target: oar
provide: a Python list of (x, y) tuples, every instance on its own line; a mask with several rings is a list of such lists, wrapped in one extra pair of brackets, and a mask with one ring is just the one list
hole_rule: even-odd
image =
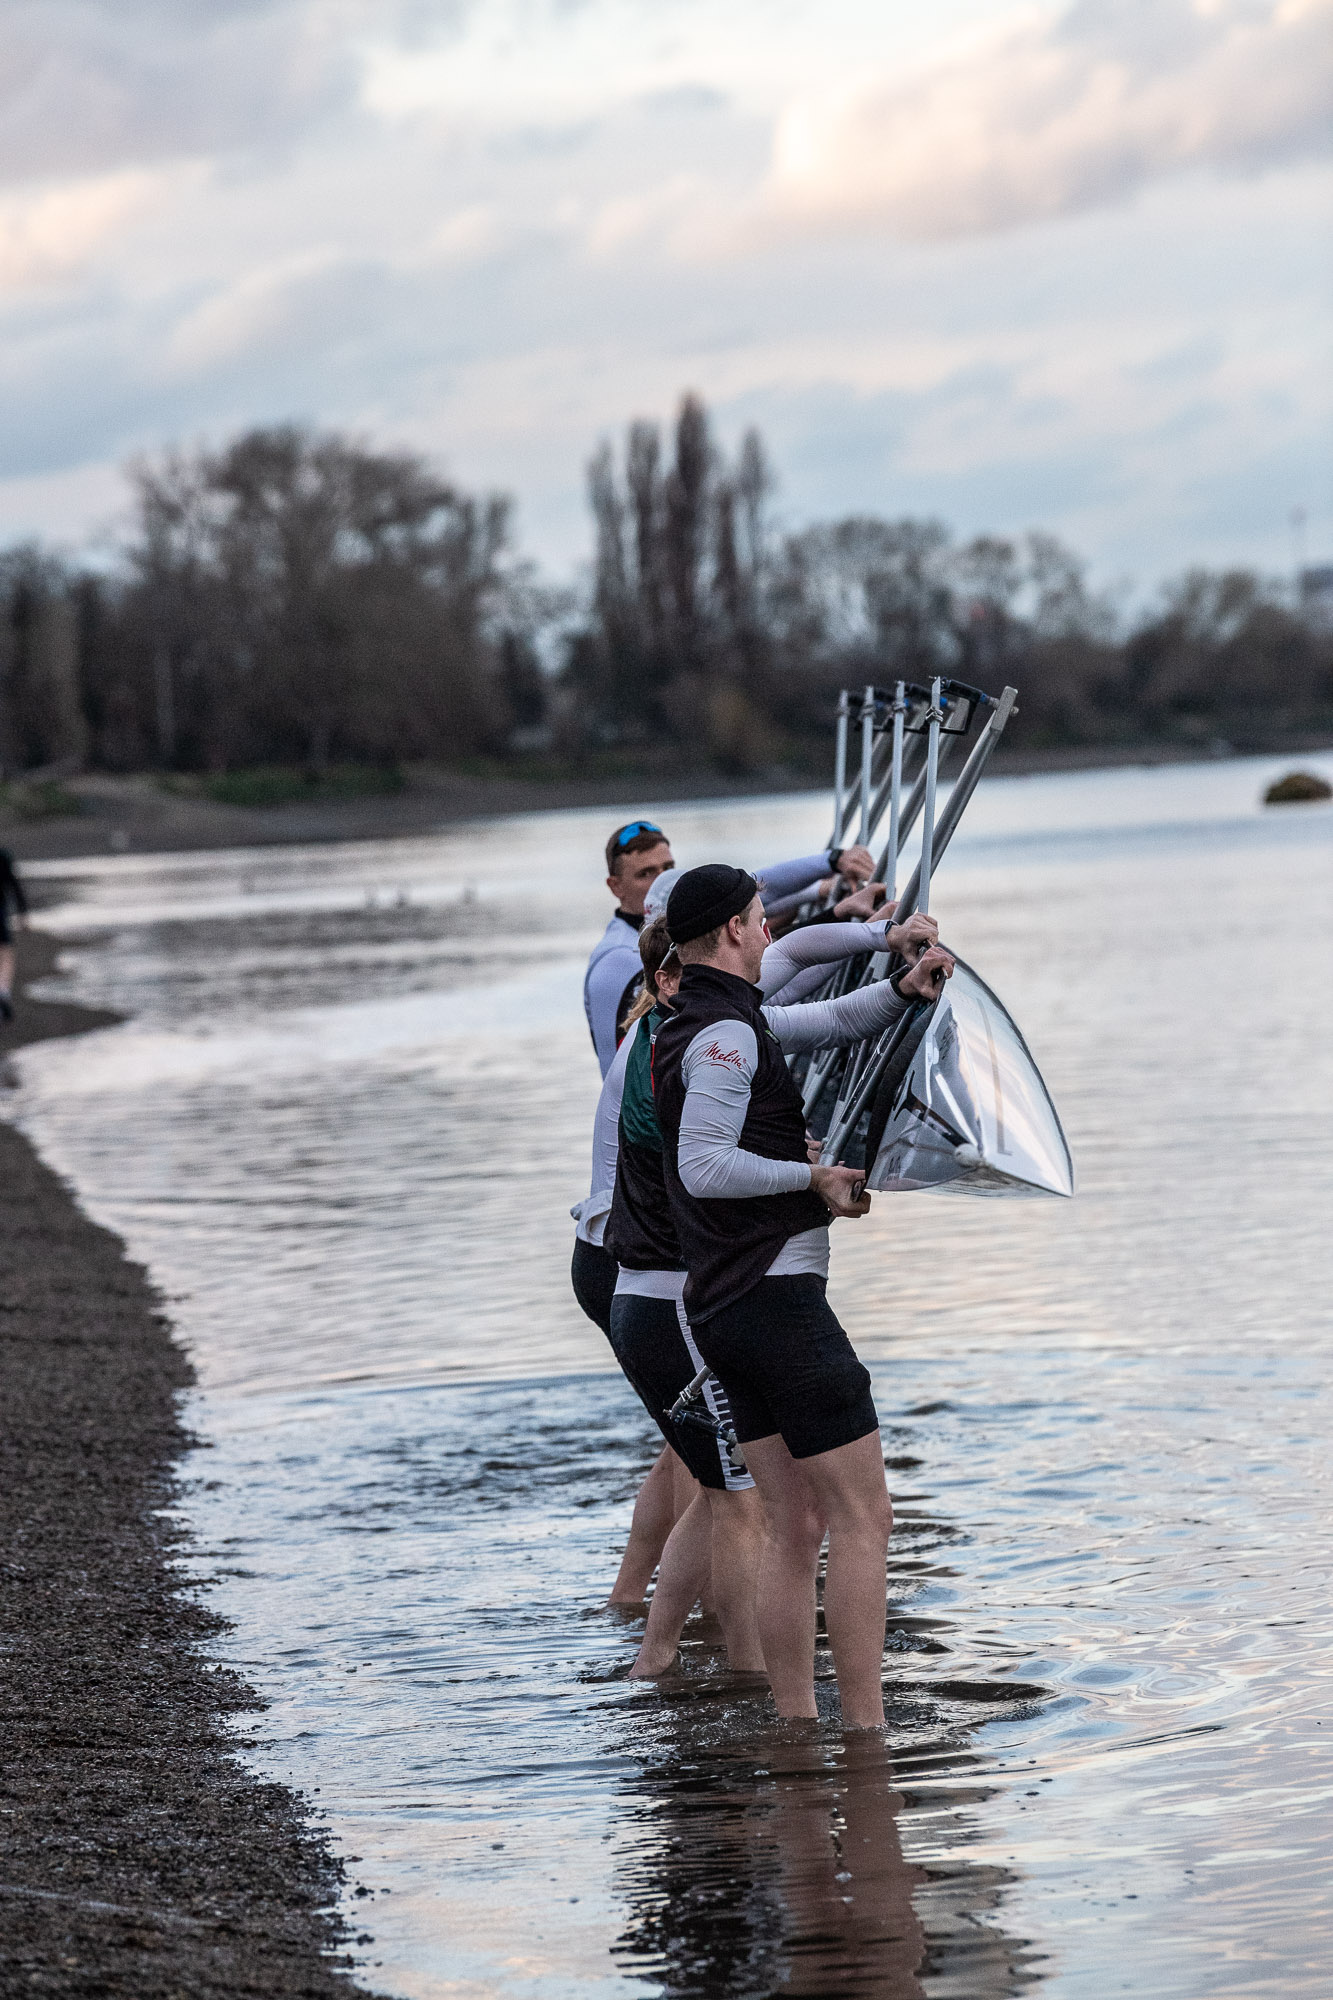
[(943, 717), (941, 706), (941, 678), (937, 675), (931, 683), (931, 702), (928, 714), (928, 728), (921, 852), (917, 876), (921, 885), (919, 907), (923, 913), (927, 912), (931, 879), (936, 805), (936, 794), (939, 766), (940, 728)]
[[(923, 829), (923, 858), (929, 862), (924, 878), (927, 884), (941, 860), (1014, 708), (1017, 690), (1006, 686), (972, 750), (936, 826), (928, 818)], [(838, 1107), (823, 1146), (822, 1157), (826, 1163), (836, 1163), (879, 1084), (893, 1052), (917, 1011), (911, 1008), (881, 1039), (873, 1055), (864, 1064)], [(899, 901), (896, 921), (903, 921), (918, 908), (923, 869), (919, 863)], [(921, 908), (925, 911), (929, 897), (929, 886)]]
[[(877, 871), (878, 878), (888, 880), (890, 869), (896, 883), (897, 856), (928, 799), (933, 803), (939, 770), (952, 751), (955, 736), (940, 737), (938, 719), (932, 727), (923, 766), (904, 809), (900, 804), (896, 825), (891, 821), (890, 839)], [(803, 1113), (808, 1119), (840, 1061), (847, 1064), (839, 1090), (840, 1099), (852, 1089), (868, 1054), (863, 1045), (848, 1058), (839, 1046), (813, 1054), (806, 1072), (802, 1091)], [(836, 997), (851, 986), (851, 961), (845, 962), (819, 989), (816, 998)], [(901, 773), (902, 726), (906, 709), (905, 700), (902, 713), (894, 717), (894, 757)], [(879, 977), (888, 963), (888, 954), (875, 954), (869, 976)], [(939, 716), (938, 678), (932, 691), (932, 710)], [(894, 922), (911, 913), (911, 906), (901, 905)], [(891, 816), (893, 811), (892, 791), (889, 800)]]
[[(1018, 694), (1014, 687), (1006, 687), (996, 702), (954, 786), (933, 833), (931, 859), (931, 874), (937, 868), (1012, 713)], [(923, 870), (919, 861), (900, 898), (895, 920), (901, 922), (917, 910)]]
[(846, 772), (849, 716), (850, 708), (848, 691), (844, 689), (840, 692), (837, 710), (835, 743), (834, 806), (833, 830), (829, 843), (830, 849), (836, 849), (840, 843), (843, 815), (843, 806), (846, 787)]
[(887, 901), (892, 902), (896, 897), (897, 863), (899, 848), (899, 834), (904, 734), (906, 712), (905, 683), (900, 679), (896, 684), (893, 707), (889, 818), (889, 830), (886, 848), (887, 864), (882, 878), (886, 883)]
[(861, 819), (858, 839), (861, 845), (867, 845), (870, 837), (872, 802), (871, 781), (874, 746), (876, 703), (876, 689), (871, 685), (864, 689), (861, 718)]

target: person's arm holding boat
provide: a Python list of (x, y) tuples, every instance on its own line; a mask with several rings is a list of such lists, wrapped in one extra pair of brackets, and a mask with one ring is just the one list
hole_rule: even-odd
[[(663, 876), (675, 880), (675, 866), (668, 837), (654, 822), (639, 818), (615, 830), (606, 844), (607, 887), (616, 899), (616, 908), (589, 961), (584, 984), (585, 1014), (603, 1078), (608, 1073), (642, 974), (638, 953), (638, 934), (646, 916), (656, 915), (665, 904), (666, 886), (653, 887)], [(873, 859), (866, 848), (855, 845), (774, 864), (760, 873), (765, 899), (802, 898), (812, 884), (833, 870), (854, 882), (863, 882), (873, 873)]]
[(776, 916), (784, 915), (806, 897), (815, 885), (830, 878), (840, 878), (858, 885), (869, 881), (874, 872), (874, 859), (867, 848), (858, 844), (841, 849), (824, 850), (816, 854), (764, 867), (756, 871), (756, 878), (765, 911)]
[[(852, 883), (866, 885), (873, 872), (873, 858), (864, 847), (852, 847), (845, 850), (835, 850), (770, 865), (755, 872), (764, 911), (777, 922), (808, 900), (812, 890), (830, 881), (829, 868), (834, 861)], [(645, 898), (645, 915), (650, 919), (663, 915), (670, 892), (682, 871), (674, 865), (651, 884)], [(848, 913), (871, 915), (884, 896), (883, 885), (878, 885), (878, 898), (856, 904)], [(864, 886), (852, 894), (865, 895)]]
[(871, 921), (805, 926), (774, 941), (765, 951), (759, 981), (766, 1000), (794, 1005), (827, 977), (828, 966), (857, 955), (896, 952), (913, 964), (922, 951), (938, 941), (938, 926), (933, 918), (916, 912), (902, 925), (893, 922), (891, 909), (885, 917)]

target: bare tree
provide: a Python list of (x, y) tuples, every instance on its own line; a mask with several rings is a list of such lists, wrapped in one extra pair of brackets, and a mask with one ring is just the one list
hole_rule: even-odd
[(704, 663), (703, 567), (707, 549), (711, 475), (714, 464), (706, 414), (701, 399), (690, 393), (682, 400), (675, 431), (675, 461), (667, 478), (665, 492), (664, 566), (669, 591), (674, 659), (679, 671), (698, 670)]
[(78, 673), (77, 614), (70, 581), (61, 564), (32, 545), (24, 545), (0, 560), (0, 597), (7, 609), (0, 631), (0, 760), (7, 769), (81, 765), (88, 751), (88, 730), (80, 699)]

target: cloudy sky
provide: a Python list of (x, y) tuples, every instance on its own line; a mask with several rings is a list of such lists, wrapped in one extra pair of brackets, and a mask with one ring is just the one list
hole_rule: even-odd
[(704, 392), (726, 441), (757, 421), (779, 466), (781, 514), (792, 523), (848, 510), (937, 513), (963, 531), (1049, 526), (1088, 551), (1101, 574), (1156, 578), (1195, 559), (1291, 566), (1294, 509), (1306, 509), (1308, 558), (1333, 558), (1329, 231), (1333, 210), (1333, 0), (655, 0), (5, 0), (0, 86), (0, 539), (37, 532), (75, 546), (111, 530), (124, 498), (117, 468), (132, 452), (292, 415), (431, 451), (463, 482), (514, 492), (525, 546), (562, 570), (586, 549), (582, 469), (597, 438), (637, 414), (666, 414), (686, 386)]

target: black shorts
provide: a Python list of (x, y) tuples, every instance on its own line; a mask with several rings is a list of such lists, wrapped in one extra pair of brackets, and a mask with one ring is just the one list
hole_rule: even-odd
[[(617, 1292), (611, 1312), (611, 1343), (624, 1373), (669, 1444), (700, 1483), (714, 1490), (749, 1490), (754, 1482), (744, 1467), (734, 1467), (722, 1440), (699, 1426), (677, 1424), (667, 1415), (671, 1405), (704, 1365), (679, 1301)], [(733, 1420), (723, 1392), (711, 1381), (704, 1387), (704, 1399), (710, 1413), (728, 1430)]]
[(850, 1443), (879, 1429), (868, 1373), (826, 1300), (824, 1279), (812, 1274), (763, 1278), (738, 1301), (693, 1330), (698, 1348), (719, 1379), (729, 1399), (739, 1443), (780, 1434), (794, 1459), (809, 1458)]
[(571, 1283), (577, 1303), (589, 1318), (609, 1337), (611, 1329), (611, 1306), (619, 1271), (617, 1262), (610, 1252), (581, 1238), (576, 1237), (571, 1264)]

